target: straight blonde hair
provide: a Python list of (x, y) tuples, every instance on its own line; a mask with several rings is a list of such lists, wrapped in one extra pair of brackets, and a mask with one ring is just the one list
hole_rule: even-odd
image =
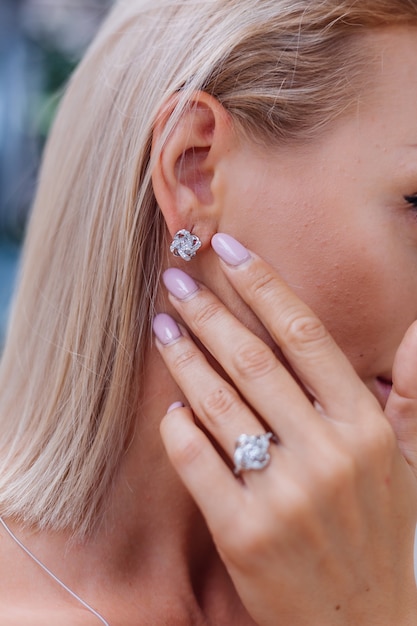
[(46, 150), (37, 196), (29, 226), (19, 285), (0, 370), (0, 513), (41, 528), (69, 529), (83, 536), (94, 529), (132, 432), (143, 395), (142, 383), (161, 268), (165, 259), (165, 227), (152, 190), (150, 149), (154, 122), (163, 104), (174, 92), (180, 95), (165, 134), (166, 139), (196, 89), (212, 93), (231, 115), (237, 129), (261, 145), (275, 146), (285, 142), (308, 142), (319, 136), (345, 111), (369, 75), (370, 54), (363, 35), (370, 29), (417, 21), (417, 0), (128, 0), (117, 4), (70, 82)]

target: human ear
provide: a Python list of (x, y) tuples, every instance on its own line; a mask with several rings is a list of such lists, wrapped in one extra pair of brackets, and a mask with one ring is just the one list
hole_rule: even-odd
[(224, 184), (226, 176), (224, 165), (235, 139), (231, 118), (222, 105), (212, 96), (204, 92), (200, 91), (194, 93), (178, 116), (178, 95), (173, 96), (163, 108), (157, 118), (154, 129), (152, 145), (152, 156), (153, 162), (152, 179), (155, 196), (164, 217), (171, 236), (181, 229), (185, 228), (197, 234), (202, 241), (203, 247), (208, 245), (212, 235), (216, 232), (222, 205)]

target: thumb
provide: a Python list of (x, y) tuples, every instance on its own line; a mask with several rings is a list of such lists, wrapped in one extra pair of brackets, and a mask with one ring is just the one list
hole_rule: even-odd
[(393, 369), (393, 386), (385, 409), (385, 413), (395, 432), (400, 450), (417, 477), (417, 321), (410, 326), (399, 347), (395, 357)]

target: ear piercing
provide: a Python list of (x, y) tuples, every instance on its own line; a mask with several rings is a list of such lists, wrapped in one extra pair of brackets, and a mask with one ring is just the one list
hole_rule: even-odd
[(195, 235), (184, 228), (176, 233), (170, 246), (170, 250), (175, 256), (180, 257), (185, 261), (189, 261), (196, 256), (197, 252), (201, 246), (201, 240)]

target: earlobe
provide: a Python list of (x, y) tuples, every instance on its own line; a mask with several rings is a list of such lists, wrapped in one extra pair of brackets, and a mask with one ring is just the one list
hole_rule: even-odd
[[(164, 217), (171, 236), (182, 229), (194, 230), (203, 241), (203, 245), (209, 242), (216, 229), (222, 200), (220, 188), (216, 183), (221, 172), (222, 159), (229, 150), (232, 136), (232, 127), (228, 113), (215, 98), (204, 92), (196, 92), (188, 103), (178, 115), (178, 96), (174, 96), (169, 100), (157, 119), (154, 130), (152, 147), (153, 167), (152, 178), (155, 196)], [(162, 147), (161, 141), (172, 123), (173, 116), (178, 117)]]

